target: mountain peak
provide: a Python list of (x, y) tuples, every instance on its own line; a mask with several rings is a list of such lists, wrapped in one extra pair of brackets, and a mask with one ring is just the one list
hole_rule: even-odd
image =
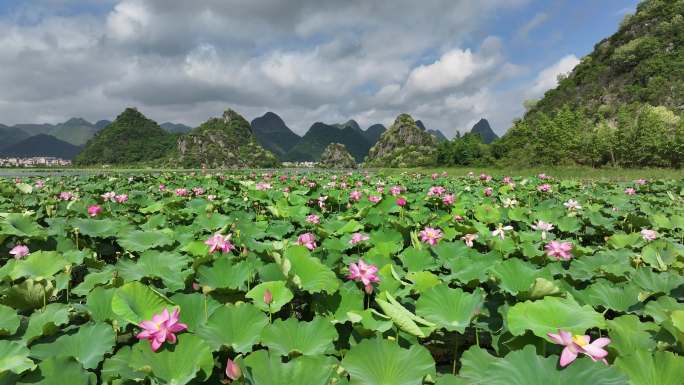
[(257, 140), (265, 149), (270, 151), (277, 156), (281, 158), (293, 147), (299, 142), (300, 137), (289, 128), (280, 116), (273, 112), (268, 111), (263, 115), (252, 120), (251, 124), (251, 128)]
[(487, 119), (483, 118), (472, 127), (471, 132), (479, 135), (484, 143), (488, 144), (499, 138), (496, 134), (492, 129)]
[(73, 117), (63, 123), (63, 125), (67, 125), (74, 126), (78, 125), (83, 126), (92, 126), (92, 123), (91, 123), (84, 119), (80, 117)]

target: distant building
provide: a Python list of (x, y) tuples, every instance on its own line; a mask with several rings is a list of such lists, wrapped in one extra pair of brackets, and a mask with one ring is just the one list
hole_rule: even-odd
[(58, 167), (71, 166), (72, 161), (54, 157), (32, 157), (30, 158), (0, 158), (0, 167)]

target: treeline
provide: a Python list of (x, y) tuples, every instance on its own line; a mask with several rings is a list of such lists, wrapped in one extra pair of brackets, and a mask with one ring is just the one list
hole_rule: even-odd
[(684, 163), (684, 117), (663, 106), (640, 105), (636, 104), (620, 106), (613, 118), (597, 119), (581, 110), (573, 110), (567, 105), (551, 114), (539, 112), (517, 121), (505, 136), (489, 145), (483, 144), (477, 134), (467, 134), (441, 144), (438, 153), (438, 160), (441, 165), (486, 165), (527, 166), (550, 165), (579, 165), (595, 167), (609, 166), (620, 167), (666, 167), (681, 168)]

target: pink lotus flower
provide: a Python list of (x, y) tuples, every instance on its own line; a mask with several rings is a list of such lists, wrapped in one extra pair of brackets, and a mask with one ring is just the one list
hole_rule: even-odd
[(39, 189), (43, 188), (45, 184), (43, 180), (37, 180), (35, 184), (35, 186), (38, 190)]
[(319, 224), (320, 222), (320, 217), (317, 215), (313, 214), (306, 216), (306, 221), (309, 223), (315, 224)]
[(212, 201), (213, 201), (218, 197), (215, 195), (211, 194), (207, 196), (207, 200)]
[(112, 191), (101, 195), (101, 197), (105, 202), (109, 201), (114, 202), (115, 200), (116, 193)]
[(368, 197), (368, 200), (373, 203), (377, 203), (381, 201), (383, 199), (379, 196), (376, 196), (372, 195)]
[(299, 236), (297, 242), (300, 245), (302, 245), (306, 247), (306, 248), (310, 250), (313, 250), (317, 247), (315, 235), (311, 233), (304, 233)]
[(503, 176), (502, 182), (505, 184), (509, 184), (513, 183), (513, 179), (509, 176), (505, 176), (504, 178)]
[(326, 196), (322, 196), (318, 198), (318, 206), (322, 209), (326, 208), (325, 207), (325, 202), (326, 202), (328, 197)]
[(170, 315), (168, 309), (164, 309), (162, 313), (153, 316), (152, 320), (148, 320), (141, 322), (138, 326), (144, 329), (136, 337), (140, 340), (145, 339), (149, 340), (152, 350), (156, 352), (166, 340), (175, 344), (177, 339), (175, 334), (187, 329), (187, 325), (178, 322), (179, 320), (179, 310), (177, 307)]
[(491, 181), (492, 177), (491, 175), (488, 175), (484, 173), (482, 173), (481, 175), (480, 173), (479, 179), (486, 182)]
[(608, 338), (599, 338), (590, 343), (590, 335), (577, 335), (573, 336), (569, 331), (558, 330), (558, 334), (551, 333), (547, 333), (548, 337), (557, 344), (564, 346), (560, 359), (560, 366), (565, 367), (574, 361), (580, 353), (589, 356), (595, 362), (600, 361), (607, 365), (608, 363), (606, 359), (608, 352), (603, 348), (612, 341)]
[(16, 259), (20, 259), (30, 254), (29, 248), (27, 246), (23, 245), (16, 245), (15, 247), (10, 250), (9, 254), (14, 255), (12, 256)]
[(369, 240), (369, 237), (366, 235), (362, 233), (354, 233), (351, 238), (349, 242), (350, 244), (355, 245), (363, 241)]
[(636, 194), (636, 190), (635, 189), (630, 187), (625, 189), (624, 192), (627, 195), (634, 195)]
[(551, 241), (545, 245), (546, 254), (550, 257), (554, 257), (558, 260), (571, 260), (572, 256), (570, 252), (573, 247), (572, 243), (568, 242)]
[(378, 270), (377, 266), (371, 264), (367, 264), (361, 259), (359, 259), (358, 263), (350, 263), (349, 268), (350, 274), (348, 275), (348, 279), (362, 282), (364, 286), (365, 292), (369, 294), (373, 292), (372, 283), (376, 283), (380, 281), (379, 277), (377, 275)]
[(225, 373), (228, 378), (233, 381), (239, 379), (242, 375), (240, 367), (232, 360), (229, 358), (227, 361), (226, 366)]
[(449, 206), (453, 205), (455, 200), (455, 196), (452, 194), (447, 194), (442, 197), (442, 201), (445, 205)]
[(396, 204), (401, 207), (405, 206), (407, 204), (407, 200), (403, 197), (400, 197), (396, 199)]
[(400, 194), (402, 190), (403, 189), (399, 186), (394, 186), (390, 188), (390, 193), (392, 196), (396, 196)]
[(271, 189), (272, 188), (271, 184), (262, 182), (256, 184), (255, 188), (260, 191), (267, 190)]
[(538, 173), (538, 178), (542, 180), (552, 179), (551, 178), (551, 177), (546, 175), (545, 173), (540, 173), (539, 175)]
[(493, 192), (493, 189), (490, 187), (488, 187), (484, 189), (483, 194), (488, 197), (492, 196)]
[(460, 222), (464, 220), (463, 216), (459, 215), (456, 215), (453, 217), (454, 221)]
[(421, 241), (433, 246), (443, 237), (442, 230), (429, 227), (425, 227), (419, 234), (421, 238)]
[(175, 190), (175, 195), (180, 197), (184, 197), (188, 195), (188, 190), (184, 188), (179, 188)]
[(89, 216), (91, 217), (95, 217), (101, 213), (102, 209), (99, 205), (92, 205), (88, 207), (87, 211)]
[(635, 180), (635, 182), (637, 185), (645, 185), (647, 182), (647, 180), (643, 179), (639, 179)]
[(570, 199), (564, 203), (564, 206), (569, 210), (573, 211), (582, 209), (582, 206), (576, 200)]
[(647, 229), (642, 229), (640, 233), (642, 237), (643, 240), (648, 241), (652, 241), (658, 238), (658, 234), (656, 231)]
[(159, 184), (158, 188), (160, 192), (161, 191), (162, 192), (166, 190), (166, 186), (163, 184)]
[(436, 196), (440, 196), (446, 192), (446, 190), (444, 187), (440, 186), (434, 186), (429, 188), (427, 195), (429, 197)]
[(118, 203), (124, 203), (128, 201), (128, 195), (126, 194), (115, 195), (114, 200)]
[(314, 188), (316, 187), (316, 183), (314, 182), (309, 182), (308, 185), (308, 187), (313, 189)]
[(551, 192), (552, 189), (550, 185), (548, 184), (544, 184), (537, 186), (537, 190), (540, 192), (546, 193), (547, 192)]
[(205, 193), (205, 189), (201, 187), (194, 187), (193, 189), (192, 187), (193, 194), (196, 196), (200, 196), (204, 194)]
[(478, 239), (478, 235), (476, 234), (467, 234), (463, 236), (459, 239), (463, 240), (468, 247), (472, 248), (474, 240)]
[(505, 198), (503, 201), (503, 207), (506, 208), (514, 208), (518, 203), (518, 201), (514, 198)]
[(432, 179), (435, 180), (439, 177), (439, 174), (437, 173), (433, 173), (431, 176)]
[(553, 231), (554, 227), (552, 224), (545, 222), (541, 220), (537, 220), (536, 224), (531, 225), (531, 228), (538, 231), (541, 231), (541, 236), (542, 240), (546, 239), (547, 232)]
[(357, 190), (354, 190), (350, 192), (349, 196), (351, 201), (359, 201), (361, 197), (361, 192)]
[(384, 186), (380, 186), (376, 187), (376, 192), (382, 194), (384, 193)]
[(75, 198), (75, 196), (70, 192), (60, 192), (59, 196), (59, 200), (66, 201), (74, 200)]
[(220, 249), (223, 252), (229, 252), (235, 249), (235, 247), (230, 241), (232, 234), (227, 234), (229, 235), (224, 236), (219, 233), (216, 233), (204, 242), (206, 245), (210, 246), (209, 252), (210, 254), (215, 252)]

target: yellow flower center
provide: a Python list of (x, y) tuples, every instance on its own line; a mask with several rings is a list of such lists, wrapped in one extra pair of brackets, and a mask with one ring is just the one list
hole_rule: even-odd
[(580, 335), (576, 335), (572, 337), (573, 341), (573, 342), (582, 347), (588, 345), (588, 344), (584, 338)]

